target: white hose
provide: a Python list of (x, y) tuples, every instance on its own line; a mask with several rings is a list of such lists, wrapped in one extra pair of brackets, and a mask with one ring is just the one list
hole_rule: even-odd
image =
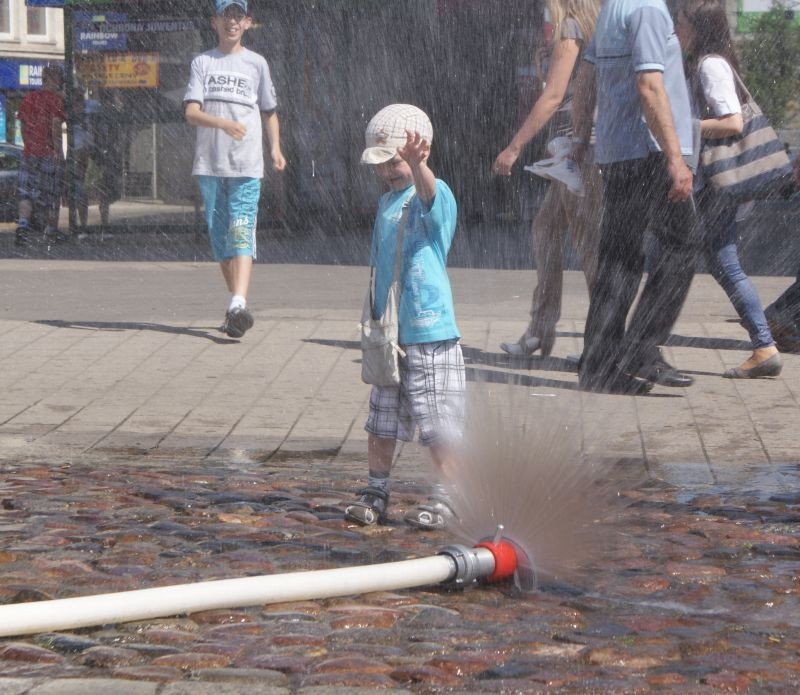
[(378, 591), (400, 589), (439, 583), (452, 579), (457, 573), (456, 561), (448, 555), (437, 555), (431, 557), (383, 564), (213, 581), (64, 599), (0, 606), (0, 637), (4, 637), (142, 620), (201, 611), (343, 596)]

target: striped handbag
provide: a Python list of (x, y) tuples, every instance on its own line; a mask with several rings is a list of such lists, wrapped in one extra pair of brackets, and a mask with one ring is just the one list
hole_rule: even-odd
[(794, 191), (794, 182), (790, 160), (776, 133), (735, 70), (731, 68), (735, 79), (746, 99), (742, 104), (743, 129), (741, 134), (724, 138), (703, 140), (700, 157), (704, 182), (736, 203), (771, 198), (786, 197)]

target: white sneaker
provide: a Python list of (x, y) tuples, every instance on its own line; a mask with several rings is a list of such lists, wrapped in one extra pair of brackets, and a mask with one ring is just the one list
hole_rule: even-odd
[(554, 157), (536, 162), (533, 165), (525, 166), (524, 169), (534, 174), (550, 180), (558, 181), (566, 185), (569, 191), (575, 195), (583, 197), (585, 193), (582, 181), (581, 180), (577, 163), (566, 155), (559, 157)]

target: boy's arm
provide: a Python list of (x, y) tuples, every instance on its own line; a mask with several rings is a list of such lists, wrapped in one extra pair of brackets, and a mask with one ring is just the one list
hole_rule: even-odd
[(269, 112), (263, 112), (264, 129), (270, 146), (270, 153), (273, 166), (276, 171), (284, 171), (286, 162), (281, 150), (280, 143), (280, 130), (277, 112), (273, 110)]
[(242, 140), (246, 133), (246, 129), (245, 125), (239, 122), (211, 115), (203, 111), (200, 103), (195, 101), (187, 101), (185, 104), (185, 117), (187, 122), (194, 126), (200, 126), (220, 129), (236, 140)]
[(426, 208), (430, 209), (436, 194), (436, 180), (434, 174), (428, 166), (427, 161), (430, 154), (430, 144), (417, 132), (406, 131), (407, 137), (405, 146), (398, 149), (398, 154), (409, 166), (413, 176), (417, 197), (422, 201)]

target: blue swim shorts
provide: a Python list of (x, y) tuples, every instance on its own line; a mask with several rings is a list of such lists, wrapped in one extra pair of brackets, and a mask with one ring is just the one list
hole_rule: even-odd
[(219, 262), (238, 256), (249, 256), (256, 257), (256, 225), (261, 186), (261, 179), (246, 177), (197, 176), (205, 206), (206, 218), (214, 259)]

